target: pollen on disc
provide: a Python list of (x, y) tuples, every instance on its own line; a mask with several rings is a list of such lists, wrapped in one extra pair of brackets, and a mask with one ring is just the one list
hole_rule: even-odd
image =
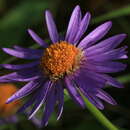
[(80, 50), (73, 45), (68, 43), (64, 41), (50, 45), (50, 47), (45, 50), (41, 60), (41, 66), (45, 73), (51, 76), (52, 77), (59, 77), (71, 71), (72, 71), (75, 66), (77, 57), (79, 55), (80, 51)]

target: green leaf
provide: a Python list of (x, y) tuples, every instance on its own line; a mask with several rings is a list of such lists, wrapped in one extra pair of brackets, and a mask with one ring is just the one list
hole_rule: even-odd
[(130, 74), (126, 74), (128, 75), (124, 75), (116, 78), (122, 83), (126, 83), (130, 82)]
[(130, 14), (130, 5), (128, 5), (128, 6), (120, 9), (114, 10), (110, 12), (103, 15), (97, 17), (92, 20), (92, 22), (93, 24), (101, 22), (107, 20), (111, 20), (111, 19), (120, 17), (125, 16)]
[(32, 25), (38, 25), (36, 24), (40, 22), (39, 21), (43, 22), (43, 14), (44, 10), (48, 8), (48, 4), (50, 8), (54, 9), (54, 5), (56, 4), (53, 4), (48, 1), (25, 1), (21, 3), (15, 8), (10, 11), (9, 12), (9, 13), (0, 20), (0, 46), (9, 47), (10, 47), (14, 44), (19, 44), (20, 41), (24, 41), (23, 37), (26, 32), (27, 28), (32, 27)]

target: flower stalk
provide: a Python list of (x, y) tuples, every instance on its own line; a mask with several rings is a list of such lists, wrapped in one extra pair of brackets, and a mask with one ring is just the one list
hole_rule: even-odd
[(119, 130), (119, 128), (118, 128), (109, 121), (102, 113), (102, 112), (97, 109), (88, 99), (81, 94), (81, 91), (80, 93), (85, 102), (86, 106), (88, 109), (99, 122), (105, 127), (109, 130)]

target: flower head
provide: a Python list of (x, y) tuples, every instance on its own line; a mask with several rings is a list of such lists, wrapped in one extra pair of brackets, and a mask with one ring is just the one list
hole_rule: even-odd
[(124, 87), (116, 80), (107, 74), (124, 70), (126, 66), (118, 61), (118, 60), (127, 58), (126, 51), (126, 47), (117, 48), (120, 43), (126, 38), (126, 34), (119, 34), (106, 39), (106, 40), (99, 41), (107, 34), (113, 24), (109, 21), (99, 26), (86, 36), (83, 39), (82, 37), (86, 31), (91, 17), (88, 11), (82, 18), (80, 7), (76, 6), (73, 11), (70, 19), (66, 34), (64, 39), (60, 39), (55, 23), (51, 14), (48, 10), (45, 12), (45, 16), (48, 30), (52, 44), (50, 45), (46, 43), (36, 33), (30, 29), (28, 31), (30, 35), (43, 49), (29, 49), (18, 46), (14, 46), (14, 49), (4, 48), (3, 47), (3, 51), (13, 56), (20, 58), (30, 60), (34, 60), (30, 63), (19, 65), (3, 64), (0, 66), (9, 69), (17, 71), (0, 77), (0, 82), (14, 82), (18, 81), (23, 82), (28, 82), (25, 86), (8, 99), (7, 103), (8, 103), (26, 96), (32, 93), (32, 97), (21, 107), (20, 111), (23, 111), (33, 104), (34, 104), (32, 109), (29, 114), (29, 118), (30, 120), (44, 103), (44, 112), (42, 121), (42, 125), (47, 125), (49, 118), (54, 110), (55, 105), (59, 106), (58, 107), (57, 119), (59, 119), (61, 115), (63, 110), (64, 98), (64, 89), (66, 89), (73, 100), (79, 105), (84, 108), (85, 104), (79, 93), (79, 91), (88, 98), (90, 102), (94, 104), (97, 108), (101, 109), (105, 108), (103, 107), (102, 100), (114, 105), (116, 104), (115, 100), (110, 96), (102, 89), (108, 84), (119, 88)]
[(41, 69), (43, 69), (43, 73), (46, 73), (43, 75), (47, 75), (51, 80), (57, 80), (63, 77), (64, 77), (65, 74), (69, 74), (73, 73), (80, 64), (82, 54), (80, 50), (80, 49), (77, 48), (71, 44), (68, 43), (64, 41), (50, 45), (50, 47), (45, 50), (41, 59)]

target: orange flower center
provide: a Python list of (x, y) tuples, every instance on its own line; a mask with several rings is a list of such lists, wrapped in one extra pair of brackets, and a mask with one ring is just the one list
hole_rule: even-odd
[(10, 84), (0, 84), (0, 117), (7, 117), (11, 116), (16, 113), (16, 111), (20, 108), (21, 104), (22, 104), (20, 100), (15, 101), (9, 104), (6, 104), (6, 100), (11, 96), (18, 90), (14, 85)]
[(49, 76), (51, 80), (56, 80), (62, 77), (66, 74), (70, 73), (74, 71), (78, 68), (80, 61), (80, 60), (82, 56), (81, 50), (75, 47), (75, 46), (64, 41), (59, 42), (61, 43), (56, 43), (49, 46), (49, 48), (46, 48), (43, 55), (41, 59), (41, 63), (40, 65), (43, 70), (43, 72)]

